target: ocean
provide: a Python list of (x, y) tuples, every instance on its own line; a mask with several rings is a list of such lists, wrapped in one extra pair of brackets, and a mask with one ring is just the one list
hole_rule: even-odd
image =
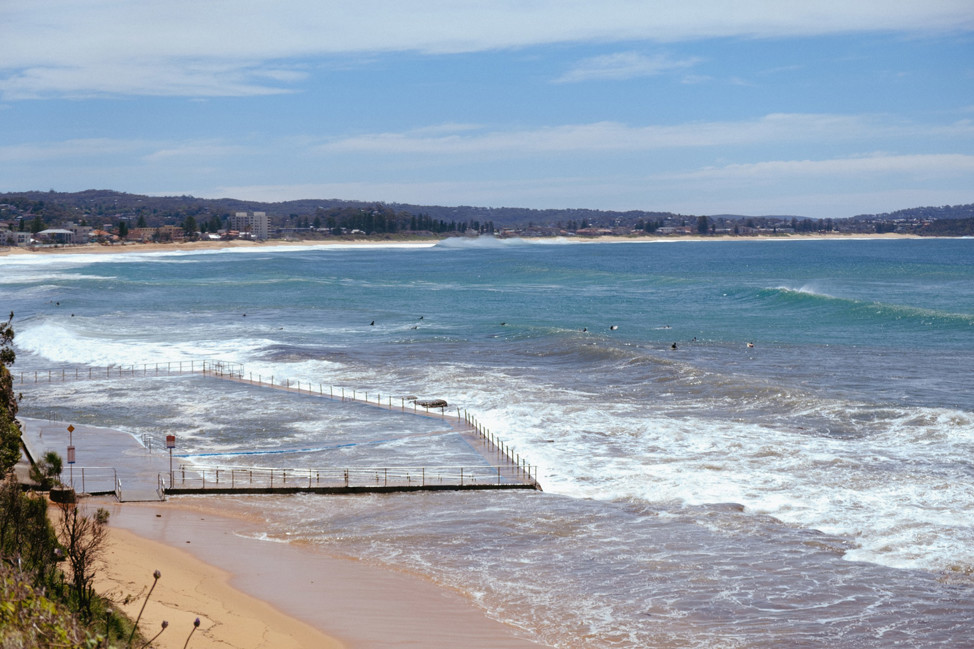
[[(285, 247), (98, 255), (0, 257), (0, 311), (14, 311), (16, 371), (139, 365), (208, 359), (242, 363), (247, 373), (385, 395), (442, 398), (474, 415), (537, 469), (544, 492), (478, 492), (351, 496), (224, 497), (228, 506), (266, 519), (266, 538), (313, 543), (324, 551), (420, 574), (464, 593), (493, 616), (548, 646), (561, 648), (722, 647), (974, 647), (974, 239), (687, 241), (582, 244), (567, 240), (463, 239), (424, 245)], [(188, 376), (23, 385), (22, 414), (119, 428), (139, 437), (178, 434), (182, 462), (293, 466), (450, 463), (459, 451), (424, 419)]]

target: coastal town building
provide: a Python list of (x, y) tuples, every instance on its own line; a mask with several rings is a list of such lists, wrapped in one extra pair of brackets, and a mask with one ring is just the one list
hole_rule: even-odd
[(230, 217), (230, 229), (239, 231), (241, 234), (249, 233), (252, 238), (265, 241), (268, 237), (269, 223), (268, 218), (265, 212), (236, 212), (235, 215)]
[(60, 228), (41, 230), (34, 235), (35, 239), (43, 243), (59, 245), (75, 244), (74, 238), (74, 234), (71, 230)]
[(185, 237), (185, 233), (182, 227), (173, 225), (164, 225), (156, 228), (151, 227), (133, 228), (129, 230), (126, 238), (130, 241), (151, 242), (167, 242), (182, 241)]
[(72, 239), (69, 243), (80, 244), (88, 243), (93, 228), (85, 225), (79, 225), (73, 222), (67, 222), (62, 225), (63, 230), (69, 230), (72, 234)]

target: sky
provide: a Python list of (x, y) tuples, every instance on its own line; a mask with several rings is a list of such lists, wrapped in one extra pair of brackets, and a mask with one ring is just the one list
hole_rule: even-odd
[(667, 211), (685, 214), (799, 215), (814, 218), (840, 218), (920, 206), (974, 203), (974, 2), (968, 0), (222, 0), (0, 0), (0, 192), (105, 189), (141, 194), (256, 200), (338, 199), (431, 205)]

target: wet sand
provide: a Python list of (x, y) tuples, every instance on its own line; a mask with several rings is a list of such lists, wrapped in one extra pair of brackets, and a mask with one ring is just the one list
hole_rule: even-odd
[(171, 624), (155, 646), (181, 648), (196, 616), (202, 623), (192, 640), (191, 647), (249, 647), (348, 649), (537, 649), (541, 646), (518, 634), (518, 630), (488, 618), (483, 610), (461, 594), (417, 576), (348, 559), (330, 557), (309, 546), (262, 539), (258, 522), (220, 516), (218, 499), (201, 503), (199, 499), (155, 504), (133, 503), (118, 504), (108, 499), (90, 504), (110, 509), (111, 543), (106, 566), (97, 584), (99, 591), (113, 596), (118, 602), (130, 597), (126, 612), (136, 617), (156, 568), (163, 574), (145, 610), (141, 627), (150, 634), (158, 630), (164, 618)]

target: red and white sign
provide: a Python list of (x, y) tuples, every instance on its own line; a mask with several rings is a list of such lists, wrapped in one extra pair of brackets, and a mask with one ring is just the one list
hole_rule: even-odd
[(67, 464), (75, 464), (75, 446), (67, 446)]
[(175, 448), (175, 439), (176, 441), (175, 435), (167, 435), (166, 438), (166, 447), (167, 449), (171, 449)]

